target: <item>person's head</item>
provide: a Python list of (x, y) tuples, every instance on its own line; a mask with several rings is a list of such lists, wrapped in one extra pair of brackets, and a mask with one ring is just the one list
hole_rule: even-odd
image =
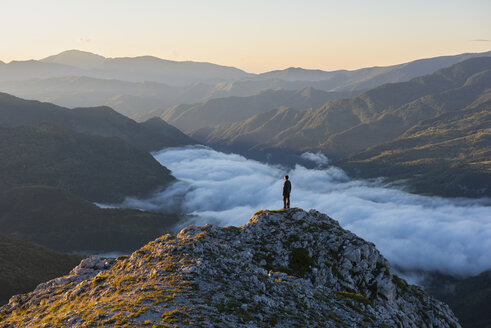
[(286, 180), (288, 180), (289, 176), (288, 178), (288, 175), (285, 175), (284, 178)]

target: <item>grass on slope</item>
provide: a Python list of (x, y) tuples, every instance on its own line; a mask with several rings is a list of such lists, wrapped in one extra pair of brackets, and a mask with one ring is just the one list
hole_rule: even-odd
[(472, 197), (491, 196), (491, 128), (491, 114), (485, 105), (471, 110), (453, 112), (444, 114), (432, 120), (423, 121), (392, 142), (381, 144), (357, 155), (342, 163), (342, 167), (351, 171), (356, 171), (363, 176), (390, 176), (392, 180), (399, 179), (407, 179), (415, 191), (434, 193), (446, 196), (468, 196)]

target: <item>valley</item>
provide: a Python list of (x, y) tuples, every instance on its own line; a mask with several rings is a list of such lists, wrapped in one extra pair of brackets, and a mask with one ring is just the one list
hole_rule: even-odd
[[(345, 228), (374, 244), (400, 272), (429, 274), (424, 286), (429, 293), (449, 303), (458, 317), (474, 328), (489, 321), (484, 309), (490, 300), (476, 291), (487, 281), (489, 239), (491, 131), (491, 61), (490, 52), (431, 58), (391, 66), (332, 72), (296, 68), (253, 74), (231, 67), (206, 63), (166, 61), (155, 57), (109, 58), (78, 51), (69, 51), (37, 61), (0, 64), (0, 126), (0, 266), (1, 304), (14, 294), (28, 292), (38, 284), (67, 273), (82, 259), (79, 254), (120, 253), (129, 254), (165, 233), (175, 233), (192, 223), (241, 226), (258, 210), (280, 208), (281, 177), (288, 173), (293, 183), (292, 202), (295, 207), (319, 210), (332, 216)], [(455, 293), (446, 291), (444, 280), (475, 306), (475, 319), (466, 316), (466, 306)], [(18, 257), (36, 258), (23, 264)]]
[[(328, 101), (322, 107), (297, 110), (290, 108), (280, 108), (252, 116), (246, 120), (219, 124), (213, 129), (201, 128), (191, 134), (195, 139), (221, 149), (243, 153), (275, 154), (276, 149), (285, 153), (322, 152), (335, 163), (355, 175), (369, 177), (388, 176), (391, 180), (406, 179), (416, 192), (455, 197), (459, 196), (474, 197), (491, 196), (491, 188), (489, 175), (490, 137), (489, 122), (491, 60), (485, 57), (468, 60), (437, 72), (406, 82), (387, 84), (368, 91), (355, 98)], [(281, 156), (275, 161), (283, 162)], [(413, 179), (414, 175), (422, 178)]]

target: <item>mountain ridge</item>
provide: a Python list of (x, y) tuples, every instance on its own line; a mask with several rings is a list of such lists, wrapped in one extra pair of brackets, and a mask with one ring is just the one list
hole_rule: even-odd
[(372, 244), (341, 228), (336, 221), (314, 210), (289, 209), (277, 211), (260, 210), (242, 227), (189, 226), (175, 236), (165, 235), (148, 244), (128, 257), (122, 257), (115, 260), (90, 258), (85, 260), (68, 275), (40, 285), (31, 293), (12, 297), (7, 305), (0, 308), (0, 328), (15, 324), (20, 328), (41, 323), (71, 327), (86, 325), (114, 326), (127, 324), (136, 327), (151, 325), (185, 325), (207, 327), (230, 325), (237, 327), (271, 326), (284, 327), (293, 325), (310, 326), (322, 324), (326, 327), (339, 326), (405, 326), (461, 327), (447, 305), (428, 296), (420, 288), (412, 286), (393, 274), (387, 261)]
[[(458, 111), (466, 112), (475, 109), (485, 112), (491, 95), (491, 57), (482, 57), (468, 60), (426, 76), (416, 78), (410, 81), (384, 85), (368, 91), (355, 98), (328, 101), (323, 107), (297, 111), (282, 109), (277, 109), (251, 117), (243, 121), (219, 125), (214, 129), (198, 130), (191, 135), (203, 142), (214, 146), (244, 153), (259, 151), (265, 153), (280, 149), (287, 152), (321, 151), (343, 168), (350, 168), (346, 163), (350, 157), (376, 146), (395, 140), (420, 122), (426, 120), (436, 119), (449, 112)], [(454, 180), (455, 185), (442, 195), (481, 197), (491, 193), (491, 186), (486, 186), (484, 193), (477, 190), (465, 190), (471, 186), (465, 183), (461, 189)], [(475, 116), (474, 133), (490, 135), (479, 120), (486, 122), (488, 115)], [(461, 152), (459, 161), (465, 163), (465, 147), (461, 146), (456, 150)], [(476, 148), (485, 151), (486, 145), (475, 143)], [(442, 171), (442, 167), (437, 163), (432, 172)], [(446, 167), (454, 164), (450, 160), (441, 164)], [(452, 178), (450, 174), (434, 180)], [(438, 191), (436, 184), (428, 193)], [(440, 135), (452, 139), (452, 133)], [(484, 164), (487, 155), (481, 151)], [(456, 123), (452, 125), (458, 130), (461, 125)], [(486, 175), (487, 169), (479, 171)], [(363, 167), (359, 165), (353, 172)], [(404, 166), (400, 164), (399, 169), (403, 170)], [(381, 166), (379, 173), (384, 171)]]
[(58, 54), (47, 57), (38, 61), (43, 62), (67, 65), (76, 67), (78, 66), (82, 68), (92, 68), (97, 66), (101, 64), (106, 58), (100, 55), (95, 54), (90, 52), (73, 49), (71, 50), (64, 51)]
[(29, 78), (57, 77), (71, 75), (88, 75), (99, 78), (107, 77), (139, 82), (143, 81), (168, 82), (179, 85), (200, 81), (226, 81), (242, 77), (248, 74), (238, 68), (203, 62), (194, 62), (190, 61), (184, 62), (166, 60), (151, 56), (127, 57), (107, 58), (91, 53), (78, 50), (68, 50), (56, 55), (50, 56), (40, 60), (14, 61), (0, 67), (1, 81), (18, 80)]
[(109, 137), (118, 137), (132, 145), (146, 151), (154, 151), (171, 146), (179, 146), (197, 143), (192, 139), (180, 131), (164, 122), (160, 123), (161, 131), (151, 128), (155, 124), (138, 123), (106, 106), (79, 108), (69, 109), (49, 103), (23, 99), (4, 93), (0, 93), (0, 126), (10, 126), (46, 123), (56, 124), (79, 133)]
[[(103, 78), (111, 78), (124, 77), (129, 81), (149, 81), (156, 77), (155, 82), (170, 82), (174, 84), (180, 84), (200, 81), (231, 81), (243, 78), (251, 78), (255, 80), (268, 80), (283, 77), (285, 81), (301, 81), (294, 75), (308, 76), (307, 80), (314, 82), (325, 82), (334, 83), (331, 91), (344, 91), (336, 89), (344, 88), (348, 91), (359, 89), (374, 88), (374, 82), (378, 85), (388, 82), (397, 82), (410, 79), (423, 74), (427, 74), (460, 61), (473, 57), (482, 56), (491, 56), (491, 51), (479, 53), (467, 53), (450, 56), (442, 56), (415, 60), (405, 63), (387, 66), (377, 66), (351, 70), (341, 70), (327, 71), (294, 67), (257, 74), (252, 74), (231, 66), (224, 66), (207, 62), (181, 61), (173, 61), (151, 56), (123, 57), (108, 58), (88, 52), (73, 49), (38, 60), (12, 61), (3, 65), (2, 81), (28, 79), (28, 72), (24, 72), (22, 77), (8, 78), (15, 76), (15, 71), (10, 70), (15, 66), (22, 68), (30, 65), (31, 77), (48, 77), (47, 72), (42, 70), (43, 65), (50, 65), (53, 76), (66, 75), (70, 71), (76, 75), (90, 74), (94, 77)], [(133, 75), (129, 74), (121, 64), (128, 65), (140, 65), (151, 62), (161, 65), (151, 69), (157, 71), (167, 65), (172, 70), (160, 72), (174, 77), (174, 79), (159, 77), (149, 70), (146, 75), (132, 67)], [(177, 66), (181, 66), (189, 70), (201, 70), (202, 77), (184, 74), (179, 77), (172, 72)], [(111, 67), (118, 68), (120, 72), (110, 70)], [(339, 86), (342, 81), (344, 86)], [(140, 66), (143, 70), (146, 66)]]
[(129, 144), (118, 138), (111, 138), (77, 133), (55, 125), (46, 124), (31, 126), (18, 126), (10, 127), (0, 126), (0, 147), (3, 158), (0, 164), (0, 192), (16, 187), (22, 186), (45, 185), (64, 189), (90, 201), (109, 202), (120, 202), (128, 195), (144, 195), (163, 187), (175, 180), (168, 169), (159, 164), (150, 154)]
[(307, 87), (299, 90), (267, 90), (251, 96), (241, 97), (236, 96), (210, 99), (204, 102), (187, 105), (183, 104), (169, 108), (162, 112), (154, 111), (148, 114), (160, 116), (164, 120), (187, 132), (203, 128), (212, 128), (218, 124), (237, 122), (247, 118), (253, 115), (265, 112), (275, 108), (286, 107), (299, 110), (302, 109), (320, 106), (329, 100), (348, 97), (358, 93), (346, 92), (327, 92), (315, 89), (311, 87)]
[[(37, 61), (14, 62), (0, 66), (0, 90), (20, 97), (45, 101), (68, 107), (85, 107), (107, 105), (114, 108), (121, 113), (136, 119), (149, 118), (149, 111), (162, 111), (177, 105), (204, 102), (210, 99), (236, 96), (241, 97), (251, 96), (267, 90), (297, 90), (311, 87), (326, 92), (341, 92), (352, 93), (350, 97), (386, 83), (407, 81), (414, 77), (427, 74), (470, 57), (483, 56), (491, 56), (491, 52), (434, 57), (391, 66), (366, 68), (350, 71), (344, 70), (332, 71), (310, 70), (299, 68), (291, 68), (258, 74), (228, 72), (227, 67), (209, 63), (183, 62), (176, 62), (149, 56), (118, 58), (107, 58), (93, 54), (76, 50), (72, 59), (69, 55), (75, 50), (72, 50)], [(71, 77), (86, 77), (84, 81), (67, 78)], [(77, 54), (82, 57), (77, 65)]]

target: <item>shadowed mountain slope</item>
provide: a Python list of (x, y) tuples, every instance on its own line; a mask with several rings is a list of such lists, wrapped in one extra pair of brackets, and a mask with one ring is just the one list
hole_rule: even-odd
[(108, 202), (122, 201), (125, 196), (134, 195), (140, 195), (151, 192), (166, 185), (174, 180), (169, 170), (162, 166), (147, 152), (140, 150), (117, 138), (108, 138), (77, 133), (53, 125), (44, 124), (37, 126), (0, 127), (0, 152), (2, 156), (0, 163), (0, 190), (6, 190), (17, 186), (40, 185), (46, 185), (61, 188), (91, 201)]
[(469, 328), (486, 328), (491, 326), (491, 314), (489, 310), (491, 303), (491, 270), (487, 270), (475, 276), (464, 278), (454, 277), (435, 273), (431, 275), (427, 275), (422, 283), (426, 291), (433, 296), (449, 304), (449, 305), (457, 316), (464, 327)]
[(94, 253), (113, 252), (121, 253), (133, 251), (166, 232), (171, 231), (173, 226), (182, 218), (176, 214), (166, 214), (145, 212), (137, 210), (121, 209), (102, 209), (91, 203), (63, 190), (50, 187), (36, 186), (34, 187), (19, 187), (0, 193), (0, 224), (3, 233), (59, 251)]
[[(12, 238), (0, 233), (0, 305), (6, 304), (11, 296), (17, 294), (24, 293), (34, 289), (38, 284), (68, 273), (72, 268), (80, 262), (82, 258), (78, 256), (59, 253), (40, 246)], [(2, 324), (0, 319), (0, 325)]]
[(297, 326), (308, 327), (321, 325), (327, 327), (367, 326), (372, 327), (461, 327), (447, 305), (425, 294), (422, 289), (410, 285), (392, 273), (388, 262), (372, 244), (341, 228), (338, 223), (327, 216), (313, 210), (305, 212), (298, 208), (284, 211), (259, 211), (242, 227), (191, 226), (182, 230), (177, 236), (165, 235), (146, 245), (128, 257), (109, 260), (91, 258), (84, 261), (68, 275), (40, 285), (31, 293), (14, 297), (0, 309), (0, 327), (16, 326), (21, 327), (35, 326), (41, 323), (67, 327), (92, 325), (103, 326), (129, 326), (133, 327), (177, 325), (208, 327), (232, 326), (236, 327)]
[(186, 145), (197, 143), (177, 129), (164, 122), (159, 122), (155, 119), (146, 123), (138, 123), (116, 112), (108, 107), (99, 107), (68, 109), (51, 104), (21, 99), (4, 93), (0, 93), (0, 126), (12, 126), (37, 124), (46, 122), (59, 125), (76, 132), (107, 137), (118, 137), (143, 150), (150, 151), (159, 150), (165, 147)]

